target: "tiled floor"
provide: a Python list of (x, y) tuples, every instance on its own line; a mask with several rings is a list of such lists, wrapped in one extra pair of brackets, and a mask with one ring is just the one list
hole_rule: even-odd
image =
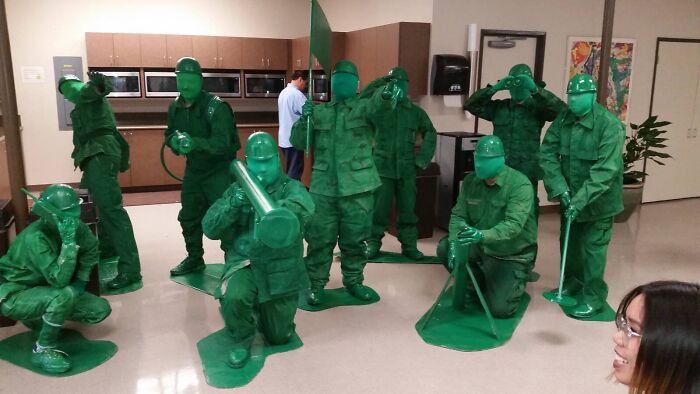
[[(611, 335), (615, 329), (612, 323), (580, 322), (564, 317), (557, 307), (538, 294), (555, 286), (558, 275), (558, 217), (552, 213), (541, 217), (539, 258), (536, 269), (543, 277), (528, 288), (533, 300), (512, 340), (500, 348), (476, 353), (464, 353), (427, 345), (416, 335), (413, 325), (434, 301), (448, 274), (438, 265), (369, 264), (366, 269), (366, 283), (381, 293), (382, 301), (371, 306), (338, 308), (314, 313), (299, 311), (296, 321), (298, 332), (305, 344), (301, 349), (269, 357), (264, 368), (251, 384), (236, 391), (243, 393), (604, 393), (626, 393), (625, 388), (607, 380), (613, 358)], [(183, 393), (218, 392), (206, 384), (196, 348), (197, 341), (222, 327), (217, 304), (211, 297), (171, 282), (167, 271), (182, 258), (184, 250), (176, 217), (179, 204), (129, 206), (142, 259), (145, 287), (136, 293), (109, 297), (114, 312), (103, 324), (79, 328), (90, 338), (111, 340), (119, 346), (119, 352), (104, 365), (81, 375), (61, 379), (42, 377), (0, 361), (0, 393)], [(635, 214), (629, 223), (615, 225), (606, 276), (610, 285), (610, 303), (615, 306), (625, 292), (636, 284), (663, 278), (700, 281), (700, 228), (693, 218), (700, 209), (700, 199), (644, 205), (641, 215)], [(214, 242), (208, 241), (206, 258), (211, 262), (220, 262), (223, 256)], [(419, 248), (431, 255), (441, 234), (437, 233), (433, 239), (420, 242)], [(0, 339), (22, 332), (24, 327), (0, 328)], [(339, 266), (334, 263), (331, 286), (340, 286)], [(390, 236), (384, 248), (398, 251), (396, 240)]]

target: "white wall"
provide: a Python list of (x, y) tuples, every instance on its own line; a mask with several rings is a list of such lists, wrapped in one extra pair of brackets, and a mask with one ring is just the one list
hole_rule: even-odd
[[(127, 0), (5, 0), (6, 6), (18, 105), (23, 124), (23, 140), (27, 184), (45, 184), (59, 182), (77, 182), (80, 177), (80, 172), (74, 172), (70, 154), (72, 150), (72, 132), (60, 132), (58, 128), (53, 71), (53, 56), (83, 56), (83, 68), (87, 71), (84, 32), (118, 32), (242, 36), (286, 38), (308, 35), (309, 15), (309, 2), (305, 0), (200, 0), (196, 1), (154, 0), (143, 1)], [(21, 83), (21, 66), (42, 66), (46, 75), (45, 83)]]
[(333, 31), (351, 31), (398, 22), (432, 22), (433, 0), (351, 0), (318, 0), (323, 10)]

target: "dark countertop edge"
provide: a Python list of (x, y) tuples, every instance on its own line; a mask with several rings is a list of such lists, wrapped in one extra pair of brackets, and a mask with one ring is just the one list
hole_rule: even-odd
[[(117, 126), (117, 130), (140, 130), (161, 129), (165, 129), (168, 127), (165, 125), (136, 125), (132, 126)], [(254, 127), (279, 127), (279, 123), (252, 123), (248, 124), (242, 123), (237, 125), (237, 127), (247, 127), (245, 128)]]

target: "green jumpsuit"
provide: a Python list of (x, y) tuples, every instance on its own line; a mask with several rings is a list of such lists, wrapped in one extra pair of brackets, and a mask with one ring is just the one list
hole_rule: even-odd
[(99, 212), (98, 233), (102, 258), (119, 256), (118, 272), (140, 278), (140, 261), (131, 222), (127, 212), (123, 207), (122, 193), (117, 178), (118, 173), (128, 168), (128, 147), (122, 136), (118, 133), (114, 116), (110, 105), (105, 96), (111, 92), (111, 79), (107, 78), (105, 85), (98, 91), (94, 82), (88, 81), (82, 88), (74, 110), (70, 114), (74, 131), (73, 138), (74, 149), (72, 153), (74, 165), (83, 171), (80, 187), (88, 190)]
[[(434, 153), (436, 141), (436, 132), (428, 116), (422, 108), (408, 100), (399, 103), (394, 111), (384, 112), (376, 119), (377, 132), (373, 156), (382, 184), (374, 193), (374, 210), (372, 232), (369, 242), (375, 244), (378, 250), (388, 224), (394, 197), (396, 197), (397, 214), (396, 225), (399, 239), (404, 249), (415, 249), (418, 234), (416, 226), (418, 219), (414, 212), (416, 199), (416, 168), (424, 169), (429, 165)], [(416, 142), (419, 137), (423, 140), (418, 154), (415, 153)]]
[[(363, 272), (366, 261), (364, 254), (364, 243), (370, 237), (372, 223), (373, 201), (372, 191), (380, 186), (381, 182), (372, 157), (374, 130), (374, 120), (378, 112), (390, 109), (390, 100), (383, 101), (379, 89), (376, 94), (367, 99), (349, 98), (343, 101), (334, 101), (314, 106), (312, 123), (313, 131), (314, 162), (312, 168), (310, 191), (316, 207), (316, 213), (309, 224), (306, 236), (308, 247), (305, 261), (312, 288), (323, 288), (329, 279), (333, 250), (337, 242), (341, 251), (341, 266), (344, 287), (349, 287), (362, 284), (364, 279)], [(290, 142), (297, 150), (306, 149), (307, 117), (303, 116), (293, 125)]]
[[(219, 98), (203, 90), (194, 102), (187, 107), (183, 98), (179, 97), (170, 104), (165, 135), (166, 141), (170, 141), (170, 137), (175, 131), (186, 132), (193, 138), (194, 149), (188, 154), (181, 194), (182, 207), (178, 216), (188, 255), (190, 259), (201, 259), (204, 253), (202, 241), (202, 219), (211, 205), (217, 200), (231, 183), (232, 179), (229, 173), (229, 164), (236, 157), (236, 153), (240, 146), (234, 115), (230, 106)], [(232, 242), (231, 238), (225, 235), (221, 239), (221, 247), (224, 253), (232, 249), (226, 245)]]
[[(571, 195), (571, 205), (580, 212), (571, 226), (564, 289), (575, 295), (579, 293), (583, 294), (583, 302), (597, 308), (603, 307), (607, 297), (608, 287), (604, 280), (607, 250), (612, 232), (613, 217), (623, 210), (622, 197), (622, 183), (623, 165), (622, 156), (625, 134), (623, 125), (617, 118), (603, 107), (596, 103), (587, 115), (580, 120), (570, 111), (561, 113), (546, 132), (541, 149), (540, 163), (544, 173), (544, 184), (550, 199), (556, 198), (568, 190)], [(562, 214), (560, 240), (563, 245), (565, 219)]]
[(478, 280), (484, 284), (482, 289), (493, 315), (499, 318), (511, 317), (517, 309), (535, 260), (537, 236), (537, 226), (534, 215), (534, 198), (532, 186), (527, 177), (516, 170), (506, 166), (497, 174), (494, 185), (488, 186), (472, 172), (464, 178), (457, 201), (452, 211), (449, 226), (449, 235), (441, 240), (438, 249), (438, 255), (445, 263), (447, 259), (448, 239), (454, 242), (464, 223), (483, 232), (483, 241), (469, 246), (469, 261)]
[[(294, 331), (294, 321), (299, 290), (307, 287), (307, 280), (303, 259), (303, 233), (288, 247), (273, 249), (253, 239), (255, 213), (250, 205), (236, 206), (232, 203), (238, 184), (234, 182), (208, 210), (202, 222), (204, 232), (210, 239), (220, 239), (226, 233), (234, 234), (235, 243), (227, 246), (234, 248), (227, 254), (225, 271), (215, 295), (220, 301), (220, 311), (227, 327), (238, 346), (249, 347), (254, 338), (256, 327), (255, 310), (259, 312), (260, 328), (269, 344), (287, 343)], [(278, 180), (266, 188), (272, 200), (282, 207), (291, 210), (298, 218), (302, 229), (314, 213), (314, 205), (310, 195), (300, 182), (281, 175)]]
[[(42, 318), (47, 323), (54, 327), (62, 326), (68, 320), (89, 324), (95, 324), (105, 319), (112, 312), (109, 303), (104, 299), (87, 292), (79, 294), (69, 285), (76, 279), (85, 282), (89, 280), (91, 270), (98, 263), (100, 255), (97, 240), (85, 224), (79, 221), (76, 233), (76, 243), (79, 247), (77, 257), (73, 259), (66, 259), (61, 256), (62, 242), (56, 227), (49, 224), (43, 218), (30, 225), (17, 236), (6, 255), (0, 258), (0, 310), (3, 315), (23, 322), (30, 327), (40, 327)], [(51, 338), (44, 338), (40, 335), (39, 342), (46, 346), (55, 345), (57, 330)]]

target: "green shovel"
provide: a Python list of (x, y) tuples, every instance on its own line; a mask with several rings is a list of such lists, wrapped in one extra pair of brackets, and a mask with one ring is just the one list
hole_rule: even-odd
[(557, 292), (549, 291), (542, 293), (543, 297), (551, 302), (567, 307), (573, 306), (577, 304), (577, 300), (573, 297), (562, 294), (568, 248), (571, 220), (567, 218), (565, 229), (565, 234), (563, 250), (562, 250), (559, 286)]

